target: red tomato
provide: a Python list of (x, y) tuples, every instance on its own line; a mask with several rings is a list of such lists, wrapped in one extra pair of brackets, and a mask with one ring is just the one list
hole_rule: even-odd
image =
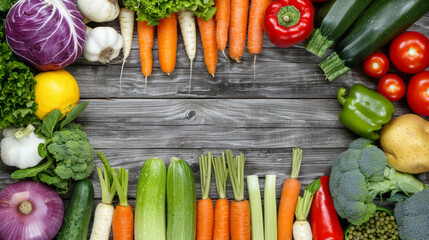
[(364, 70), (367, 75), (374, 78), (378, 78), (384, 76), (387, 72), (389, 68), (389, 61), (388, 57), (384, 54), (380, 52), (379, 52), (372, 54), (367, 58), (364, 60), (363, 67)]
[(390, 73), (386, 75), (381, 78), (378, 84), (378, 91), (387, 98), (391, 101), (397, 101), (404, 97), (406, 91), (406, 87), (404, 82), (400, 77), (395, 74)]
[(410, 81), (408, 85), (408, 91), (407, 98), (408, 104), (415, 113), (425, 116), (429, 116), (429, 71), (425, 71), (415, 75)]
[(425, 70), (429, 65), (429, 39), (421, 33), (415, 32), (407, 32), (400, 35), (391, 43), (389, 51), (390, 59), (395, 67), (399, 70), (405, 73), (412, 74)]

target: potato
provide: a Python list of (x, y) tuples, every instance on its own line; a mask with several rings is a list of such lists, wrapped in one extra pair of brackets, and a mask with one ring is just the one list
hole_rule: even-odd
[(391, 121), (383, 127), (380, 136), (380, 144), (387, 157), (388, 162), (397, 170), (406, 173), (417, 174), (429, 171), (429, 122), (417, 115), (413, 114), (406, 114), (401, 116), (400, 116)]

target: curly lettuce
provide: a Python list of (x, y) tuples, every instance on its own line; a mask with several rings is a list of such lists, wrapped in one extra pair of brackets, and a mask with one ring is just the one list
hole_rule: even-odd
[[(0, 130), (10, 126), (17, 127), (25, 126), (32, 122), (36, 119), (34, 113), (37, 109), (37, 104), (34, 99), (35, 97), (35, 84), (34, 75), (29, 67), (15, 58), (5, 39), (4, 32), (4, 20), (2, 19), (0, 31)], [(5, 13), (12, 5), (13, 1), (8, 1), (0, 0), (0, 14), (2, 18)]]
[(189, 10), (193, 11), (195, 15), (202, 18), (207, 21), (213, 17), (216, 12), (216, 7), (214, 7), (214, 0), (147, 0), (124, 0), (123, 3), (125, 7), (136, 12), (138, 21), (146, 21), (151, 26), (158, 25), (161, 20), (169, 16), (173, 13), (178, 12), (182, 10)]

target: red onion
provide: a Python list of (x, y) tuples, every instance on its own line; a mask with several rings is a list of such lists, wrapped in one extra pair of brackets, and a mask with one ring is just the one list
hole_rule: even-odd
[(0, 193), (0, 239), (7, 240), (50, 240), (54, 238), (61, 226), (64, 214), (64, 209), (62, 201), (57, 192), (44, 184), (32, 181), (24, 181), (12, 184), (3, 189)]

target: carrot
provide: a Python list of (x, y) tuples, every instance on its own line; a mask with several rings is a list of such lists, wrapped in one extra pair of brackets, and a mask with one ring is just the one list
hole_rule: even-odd
[(152, 49), (154, 42), (154, 35), (155, 27), (153, 26), (148, 26), (146, 21), (137, 21), (137, 28), (139, 48), (140, 58), (141, 62), (141, 66), (142, 72), (145, 77), (145, 91), (146, 93), (147, 83), (147, 78), (151, 75), (152, 71), (153, 60), (152, 57)]
[(205, 21), (201, 18), (197, 17), (197, 19), (201, 36), (202, 43), (203, 47), (205, 62), (208, 72), (214, 77), (215, 72), (216, 70), (216, 66), (218, 58), (218, 52), (217, 48), (215, 30), (216, 32), (215, 22), (214, 18), (207, 21)]
[(292, 240), (292, 230), (295, 212), (296, 206), (300, 192), (301, 188), (301, 184), (298, 178), (302, 157), (302, 149), (298, 148), (294, 148), (293, 151), (292, 169), (290, 177), (284, 181), (279, 207), (278, 216), (278, 240)]
[(114, 211), (112, 224), (113, 240), (133, 240), (133, 212), (132, 206), (128, 204), (127, 198), (128, 182), (129, 171), (119, 167), (117, 175), (113, 169), (112, 174), (119, 198), (120, 203), (116, 207)]
[(229, 60), (227, 57), (225, 53), (225, 49), (228, 41), (228, 33), (230, 21), (230, 0), (215, 0), (215, 5), (217, 9), (215, 16), (216, 22), (216, 42), (218, 47), (225, 57), (229, 64)]
[(243, 154), (233, 157), (231, 151), (227, 149), (226, 153), (226, 157), (230, 174), (231, 183), (233, 187), (234, 197), (236, 199), (231, 202), (230, 211), (230, 222), (231, 240), (251, 240), (251, 228), (250, 209), (250, 205), (248, 201), (244, 198), (244, 168), (245, 158)]
[(177, 50), (177, 17), (176, 13), (172, 13), (168, 18), (161, 20), (159, 25), (157, 26), (158, 44), (159, 58), (161, 70), (169, 75), (172, 73), (175, 67)]
[(134, 26), (134, 18), (135, 12), (126, 8), (122, 8), (120, 9), (119, 18), (121, 33), (121, 35), (123, 39), (123, 61), (121, 69), (120, 78), (120, 90), (121, 92), (122, 80), (122, 76), (124, 67), (126, 60), (130, 54), (132, 45), (133, 34)]
[(197, 217), (196, 240), (211, 240), (213, 236), (213, 228), (214, 220), (213, 203), (209, 196), (210, 185), (211, 175), (211, 163), (213, 158), (210, 152), (208, 152), (207, 157), (203, 155), (199, 158), (201, 185), (202, 198), (197, 203)]
[(266, 8), (268, 7), (272, 0), (252, 0), (251, 3), (249, 16), (248, 37), (248, 49), (249, 53), (254, 55), (254, 78), (256, 78), (256, 56), (261, 53), (262, 48), (263, 44), (263, 22)]
[(229, 56), (239, 63), (244, 51), (246, 40), (247, 23), (248, 19), (249, 0), (231, 0), (231, 14), (230, 18), (229, 39)]
[(225, 155), (226, 154), (222, 153), (222, 157), (218, 157), (213, 159), (212, 161), (215, 174), (216, 184), (219, 197), (215, 204), (214, 223), (214, 228), (213, 239), (220, 240), (230, 240), (229, 217), (230, 205), (228, 200), (226, 198), (226, 188), (228, 173), (226, 166)]

